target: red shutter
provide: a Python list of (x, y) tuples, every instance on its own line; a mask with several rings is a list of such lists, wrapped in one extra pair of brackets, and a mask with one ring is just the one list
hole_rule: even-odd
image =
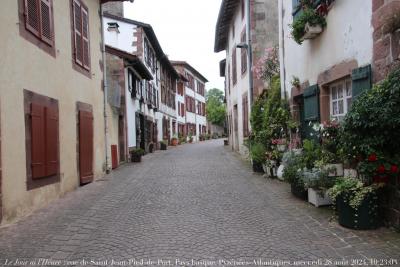
[(40, 24), (39, 1), (37, 0), (24, 0), (25, 8), (25, 23), (26, 29), (30, 31), (37, 36), (40, 37)]
[(58, 138), (59, 134), (58, 119), (58, 109), (54, 107), (47, 107), (46, 110), (46, 140), (46, 176), (54, 175), (58, 173)]
[(45, 140), (46, 142), (45, 133), (45, 107), (43, 106), (32, 103), (31, 106), (31, 156), (32, 178), (35, 179), (47, 176), (46, 175), (46, 162)]
[(89, 70), (90, 68), (90, 57), (89, 40), (89, 36), (88, 13), (86, 9), (84, 8), (82, 8), (82, 35), (83, 43), (82, 41), (83, 55), (83, 65), (85, 69)]
[(53, 43), (53, 39), (52, 18), (50, 0), (40, 0), (40, 7), (41, 35), (41, 39), (50, 45), (54, 44)]
[(74, 34), (75, 54), (75, 60), (79, 65), (83, 65), (82, 41), (82, 18), (81, 5), (79, 1), (75, 0), (73, 2), (74, 23)]
[(79, 151), (80, 171), (80, 175), (81, 183), (85, 183), (89, 182), (93, 180), (93, 116), (91, 112), (83, 111), (79, 111)]

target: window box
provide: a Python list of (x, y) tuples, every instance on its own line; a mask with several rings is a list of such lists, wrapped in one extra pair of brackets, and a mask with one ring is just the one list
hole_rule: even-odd
[(315, 25), (313, 26), (308, 23), (305, 24), (304, 30), (305, 34), (303, 35), (302, 40), (314, 39), (316, 37), (321, 33), (322, 33), (323, 29), (321, 25)]

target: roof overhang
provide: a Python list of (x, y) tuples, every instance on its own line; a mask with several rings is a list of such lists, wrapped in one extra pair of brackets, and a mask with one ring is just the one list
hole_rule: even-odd
[(204, 76), (189, 64), (185, 61), (171, 61), (172, 65), (175, 66), (183, 66), (190, 70), (193, 73), (197, 76), (205, 83), (209, 82), (208, 81)]
[(222, 1), (216, 25), (215, 36), (214, 52), (218, 52), (222, 51), (226, 49), (227, 41), (228, 39), (229, 29), (234, 13), (240, 2), (239, 0), (222, 0)]
[(225, 77), (226, 65), (226, 59), (222, 59), (224, 60), (221, 60), (219, 64), (220, 70), (220, 77)]
[(153, 80), (153, 76), (152, 75), (144, 64), (140, 59), (140, 58), (135, 55), (126, 52), (111, 46), (106, 45), (106, 52), (113, 55), (117, 56), (123, 59), (127, 63), (126, 66), (130, 66), (133, 67), (142, 78), (148, 80)]

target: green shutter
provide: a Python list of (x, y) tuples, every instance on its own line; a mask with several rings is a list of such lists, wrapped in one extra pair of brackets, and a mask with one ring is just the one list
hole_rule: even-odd
[(318, 85), (314, 85), (305, 89), (303, 96), (304, 100), (304, 120), (307, 121), (318, 121), (319, 119), (319, 90)]
[(352, 73), (352, 97), (354, 101), (363, 91), (371, 89), (372, 85), (371, 70), (371, 65), (366, 66), (358, 68), (353, 70)]

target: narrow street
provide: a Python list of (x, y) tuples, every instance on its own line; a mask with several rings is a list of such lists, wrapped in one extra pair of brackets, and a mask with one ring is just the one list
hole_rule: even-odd
[[(143, 258), (143, 266), (161, 266), (160, 260), (171, 260), (171, 266), (193, 266), (192, 260), (205, 261), (234, 260), (238, 261), (269, 260), (291, 260), (366, 259), (364, 255), (381, 259), (389, 259), (400, 255), (400, 236), (385, 228), (374, 231), (354, 231), (341, 228), (334, 220), (330, 223), (331, 211), (327, 209), (317, 209), (293, 197), (287, 184), (274, 180), (267, 180), (263, 176), (252, 174), (250, 166), (224, 146), (222, 139), (180, 146), (145, 156), (141, 164), (126, 164), (105, 178), (74, 191), (13, 225), (0, 228), (0, 258), (2, 262), (29, 259), (88, 260), (87, 266), (124, 260), (137, 259), (137, 266)], [(146, 264), (146, 260), (153, 260), (152, 264)]]

